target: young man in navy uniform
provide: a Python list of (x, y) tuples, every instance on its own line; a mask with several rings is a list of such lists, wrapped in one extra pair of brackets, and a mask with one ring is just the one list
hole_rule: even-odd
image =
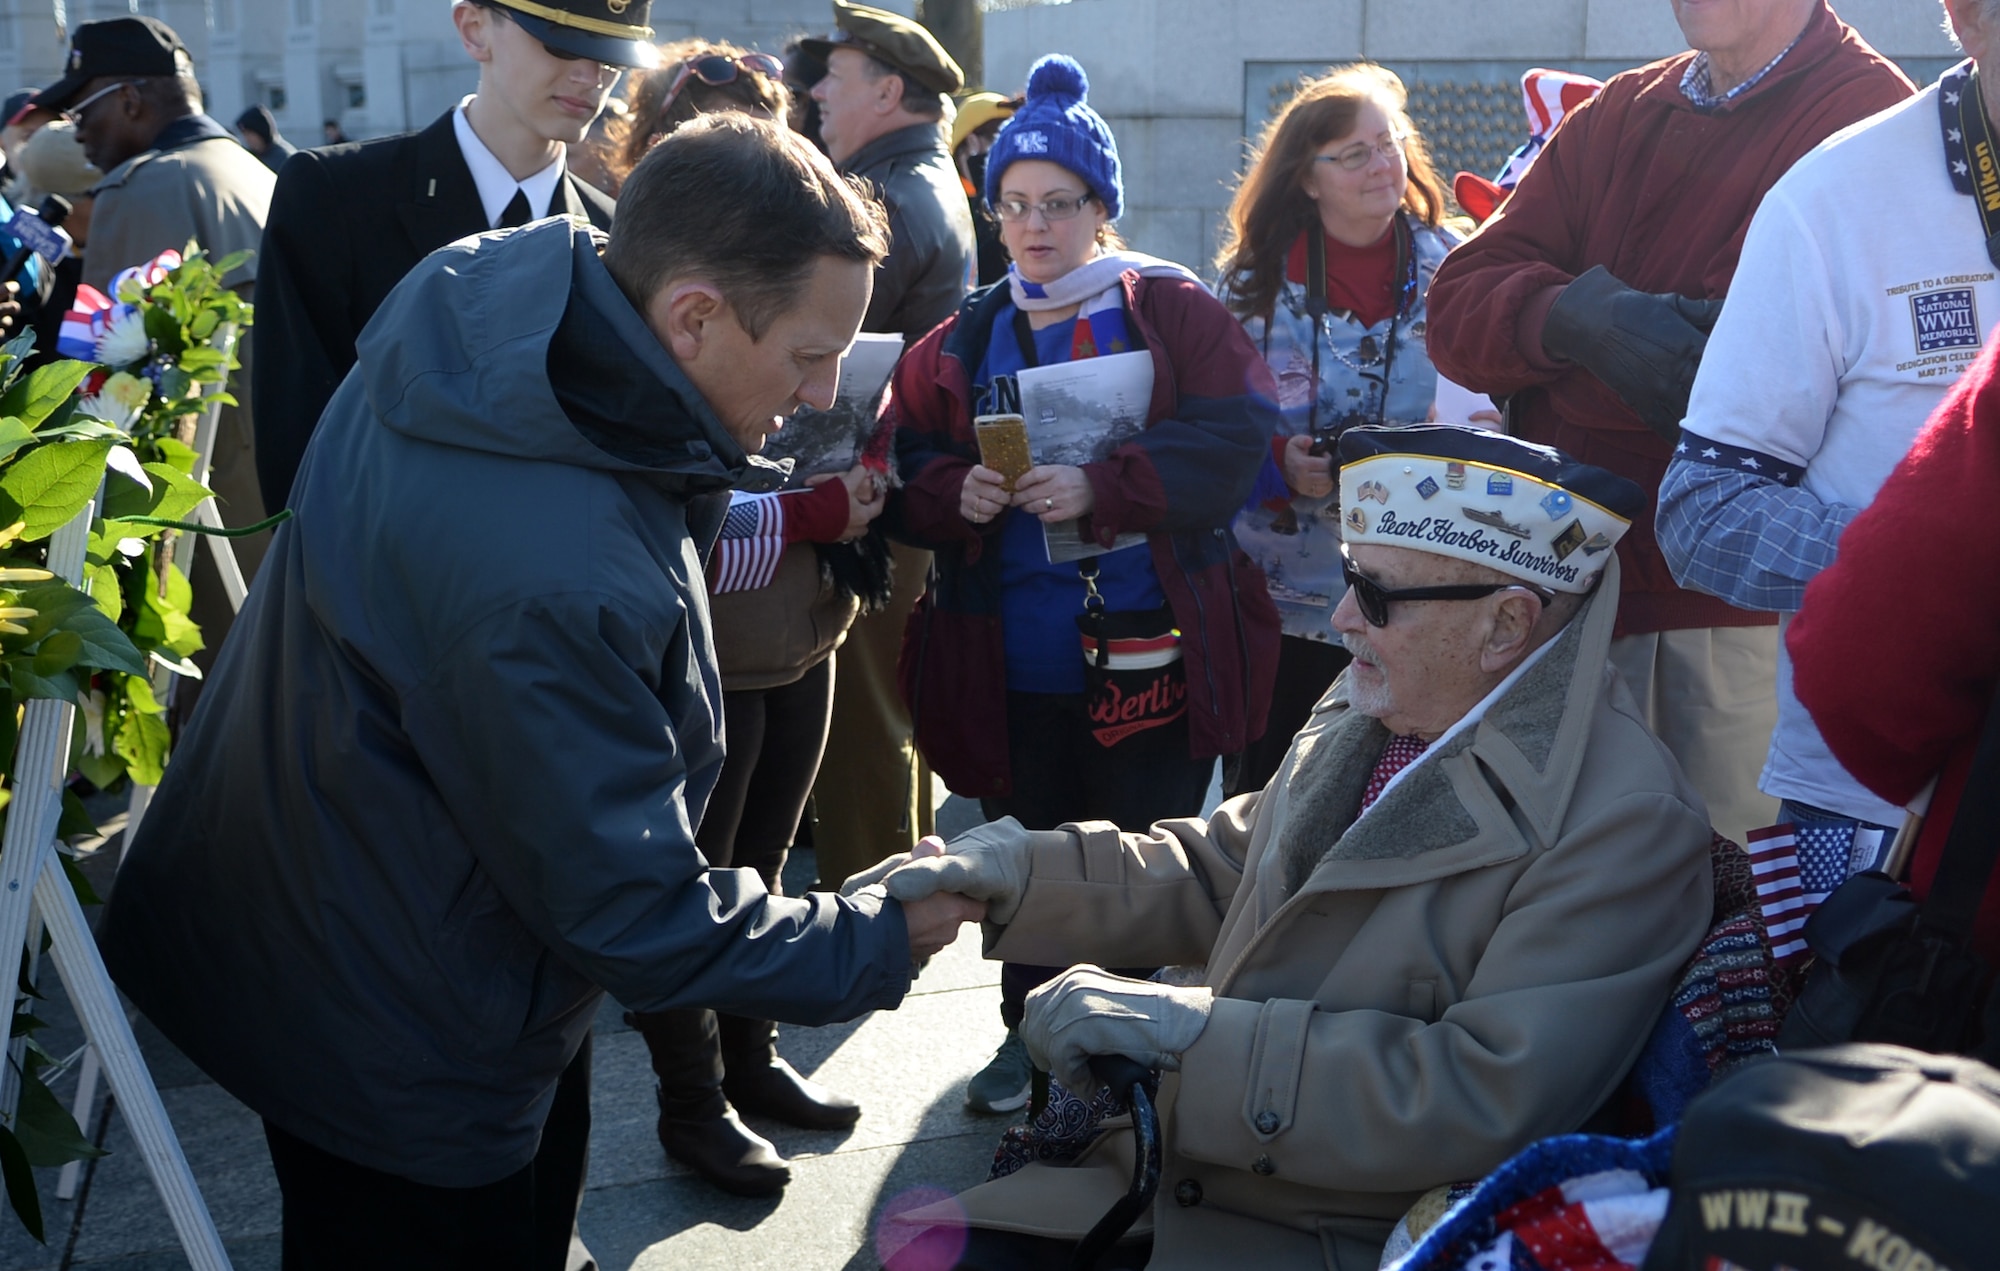
[(465, 50), (480, 68), (477, 91), (420, 132), (302, 152), (284, 165), (274, 193), (260, 253), (258, 333), (259, 359), (252, 380), (260, 487), (268, 509), (285, 506), (298, 465), (323, 409), (355, 360), (354, 341), (394, 285), (429, 252), (465, 236), (554, 215), (580, 216), (605, 229), (612, 219), (612, 199), (567, 171), (566, 148), (581, 141), (625, 67), (650, 67), (657, 59), (649, 23), (650, 0), (458, 0), (452, 16)]

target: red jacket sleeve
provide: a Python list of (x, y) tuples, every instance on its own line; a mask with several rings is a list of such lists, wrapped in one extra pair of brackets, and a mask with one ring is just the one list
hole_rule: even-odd
[(1812, 582), (1787, 636), (1795, 690), (1835, 755), (1854, 777), (1887, 801), (1905, 803), (1977, 736), (2000, 673), (2000, 509), (2000, 378), (1996, 378), (1996, 342), (1939, 408), (1871, 505), (1852, 522), (1840, 540), (1837, 561)]
[[(1569, 113), (1501, 209), (1447, 257), (1434, 276), (1428, 295), (1428, 352), (1440, 374), (1475, 391), (1502, 395), (1554, 381), (1573, 371), (1527, 355), (1522, 346), (1539, 349), (1540, 321), (1547, 309), (1545, 291), (1566, 285), (1581, 271), (1591, 151), (1596, 122), (1606, 109), (1596, 97)], [(1523, 317), (1531, 319), (1532, 331), (1523, 330)]]
[(965, 406), (945, 382), (944, 342), (957, 328), (959, 317), (953, 317), (932, 330), (908, 350), (897, 364), (885, 413), (895, 438), (896, 462), (904, 483), (884, 511), (885, 528), (898, 538), (931, 550), (962, 543), (968, 562), (978, 559), (983, 547), (983, 533), (997, 531), (1004, 518), (976, 527), (959, 513), (962, 488), (977, 452)]

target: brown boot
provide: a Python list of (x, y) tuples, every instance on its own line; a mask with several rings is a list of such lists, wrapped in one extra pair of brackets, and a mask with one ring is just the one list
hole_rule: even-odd
[(837, 1130), (852, 1127), (862, 1114), (858, 1103), (798, 1074), (775, 1050), (775, 1024), (771, 1021), (721, 1014), (718, 1018), (724, 1070), (722, 1089), (731, 1104), (744, 1111), (810, 1130)]
[(721, 1087), (722, 1065), (715, 1015), (705, 1009), (626, 1014), (626, 1022), (644, 1037), (659, 1084), (658, 1136), (668, 1157), (689, 1167), (716, 1186), (732, 1194), (757, 1197), (779, 1194), (790, 1181), (790, 1169), (771, 1143), (744, 1125), (726, 1100)]

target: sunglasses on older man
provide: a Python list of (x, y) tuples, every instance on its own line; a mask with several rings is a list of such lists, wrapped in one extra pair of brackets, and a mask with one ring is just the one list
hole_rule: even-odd
[(1386, 588), (1360, 571), (1353, 563), (1347, 545), (1343, 543), (1341, 550), (1343, 575), (1364, 620), (1373, 627), (1382, 628), (1388, 625), (1390, 603), (1398, 601), (1450, 600), (1470, 600), (1483, 598), (1503, 591), (1518, 589), (1534, 594), (1545, 606), (1554, 600), (1553, 593), (1522, 583), (1444, 585), (1394, 589)]
[(782, 79), (784, 68), (779, 58), (764, 53), (752, 52), (733, 58), (719, 53), (683, 61), (661, 104), (659, 114), (663, 119), (691, 77), (697, 78), (711, 87), (719, 87), (735, 81), (744, 71), (774, 79)]

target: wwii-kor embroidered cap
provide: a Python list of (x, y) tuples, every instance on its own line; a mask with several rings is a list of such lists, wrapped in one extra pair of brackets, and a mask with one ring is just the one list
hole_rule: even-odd
[(1671, 1168), (1671, 1203), (1644, 1265), (1645, 1271), (1703, 1271), (1710, 1268), (1839, 1268), (1843, 1271), (1970, 1271), (1995, 1265), (1994, 1216), (2000, 1205), (2000, 1072), (1975, 1060), (1882, 1045), (1850, 1044), (1775, 1056), (1747, 1064), (1693, 1101), (1681, 1125)]
[(74, 30), (63, 77), (37, 93), (31, 104), (34, 108), (58, 111), (70, 105), (91, 80), (101, 77), (173, 76), (192, 66), (188, 54), (176, 32), (164, 22), (146, 16), (130, 16), (85, 23)]
[(1338, 441), (1343, 539), (1346, 543), (1403, 547), (1471, 561), (1555, 590), (1580, 594), (1588, 591), (1646, 500), (1637, 484), (1597, 467), (1578, 463), (1560, 451), (1482, 429), (1446, 424), (1349, 428)]
[(659, 57), (649, 20), (651, 0), (503, 0), (498, 4), (517, 24), (552, 50), (609, 65), (649, 70), (658, 64)]
[(930, 32), (920, 24), (893, 12), (840, 0), (833, 0), (836, 30), (826, 38), (800, 40), (801, 46), (824, 61), (832, 49), (844, 47), (856, 49), (906, 74), (928, 90), (943, 94), (962, 92), (965, 82), (961, 68)]

